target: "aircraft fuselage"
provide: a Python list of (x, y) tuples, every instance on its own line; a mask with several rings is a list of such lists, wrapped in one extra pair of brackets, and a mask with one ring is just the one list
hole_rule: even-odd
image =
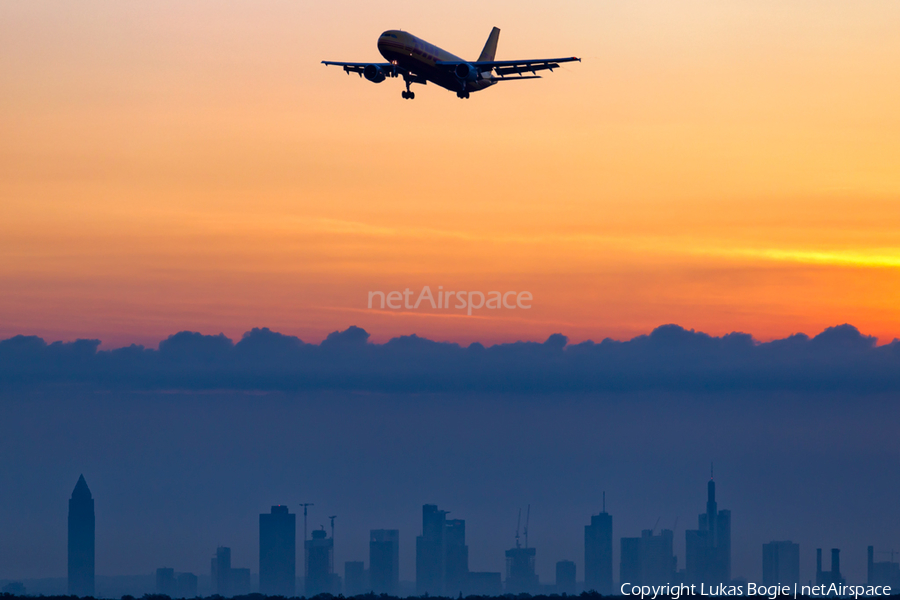
[(452, 71), (436, 66), (437, 61), (458, 62), (466, 62), (465, 60), (419, 38), (409, 33), (397, 30), (387, 30), (379, 37), (377, 45), (379, 51), (385, 59), (400, 66), (421, 77), (451, 91), (476, 91), (484, 89), (494, 84), (489, 78), (463, 84)]

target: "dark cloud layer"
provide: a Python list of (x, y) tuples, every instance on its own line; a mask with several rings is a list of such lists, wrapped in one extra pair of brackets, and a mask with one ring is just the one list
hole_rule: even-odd
[(212, 336), (184, 331), (168, 337), (156, 350), (134, 345), (109, 351), (99, 351), (100, 340), (48, 343), (36, 336), (17, 336), (0, 342), (0, 384), (27, 385), (42, 383), (81, 383), (113, 388), (147, 389), (324, 390), (349, 390), (391, 392), (505, 391), (517, 392), (671, 390), (774, 390), (821, 391), (829, 390), (880, 391), (900, 390), (900, 341), (877, 347), (875, 339), (846, 324), (829, 328), (813, 338), (800, 334), (761, 344), (745, 333), (731, 333), (718, 338), (674, 325), (660, 326), (651, 333), (626, 341), (606, 340), (569, 345), (565, 336), (554, 333), (544, 343), (522, 342), (489, 346), (437, 342), (413, 335), (395, 338), (383, 344), (368, 343), (369, 333), (355, 326), (331, 334), (318, 346), (262, 327), (246, 333), (237, 344), (222, 334)]

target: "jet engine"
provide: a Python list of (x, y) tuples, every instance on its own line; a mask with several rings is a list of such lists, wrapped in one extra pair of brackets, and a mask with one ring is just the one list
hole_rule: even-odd
[(454, 72), (457, 78), (462, 81), (473, 82), (480, 78), (480, 73), (476, 67), (468, 63), (460, 63), (455, 67)]
[(385, 72), (381, 68), (380, 66), (374, 64), (370, 64), (365, 66), (363, 72), (365, 78), (370, 81), (374, 83), (380, 83), (385, 80), (386, 76)]

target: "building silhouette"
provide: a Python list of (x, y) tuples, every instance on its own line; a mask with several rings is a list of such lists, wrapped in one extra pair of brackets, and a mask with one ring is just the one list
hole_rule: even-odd
[(686, 531), (685, 583), (714, 585), (721, 583), (729, 583), (731, 579), (731, 512), (727, 510), (718, 510), (715, 495), (715, 483), (712, 476), (708, 483), (708, 499), (706, 512), (699, 515), (698, 529)]
[(867, 585), (872, 586), (889, 586), (894, 590), (900, 589), (900, 564), (893, 561), (894, 552), (890, 551), (891, 561), (876, 562), (874, 547), (868, 545), (867, 552)]
[(640, 538), (621, 538), (620, 569), (620, 583), (626, 583), (640, 585), (661, 585), (675, 582), (676, 562), (673, 549), (674, 534), (672, 530), (661, 530), (659, 534), (654, 534), (654, 530), (643, 530)]
[(556, 594), (563, 594), (574, 595), (576, 590), (576, 565), (573, 561), (565, 560), (556, 562)]
[(471, 581), (468, 563), (468, 547), (465, 541), (465, 521), (460, 519), (446, 519), (447, 511), (441, 510), (435, 505), (423, 505), (423, 521), (422, 534), (416, 538), (416, 590), (419, 595), (427, 593), (431, 595), (457, 595), (469, 589)]
[(845, 581), (840, 572), (840, 550), (835, 548), (831, 550), (831, 571), (822, 571), (822, 549), (817, 549), (816, 580), (816, 585), (828, 585), (832, 584), (843, 585)]
[(416, 538), (416, 586), (417, 594), (443, 595), (445, 569), (444, 568), (445, 549), (444, 544), (444, 535), (446, 527), (446, 511), (441, 510), (435, 505), (425, 504), (423, 508), (423, 522), (422, 535)]
[(369, 575), (368, 590), (378, 594), (398, 595), (399, 591), (399, 530), (380, 530), (370, 530), (369, 559)]
[(537, 594), (539, 586), (538, 576), (535, 571), (536, 548), (516, 547), (506, 551), (506, 574), (505, 589), (506, 593), (520, 594), (522, 593)]
[[(344, 595), (349, 597), (364, 594), (371, 591), (368, 581), (368, 575), (362, 561), (345, 561), (344, 578)], [(370, 548), (370, 557), (371, 555), (371, 546)]]
[(177, 573), (176, 576), (175, 593), (174, 597), (179, 598), (196, 598), (198, 595), (198, 577), (192, 573)]
[(294, 597), (296, 590), (296, 515), (289, 513), (288, 506), (271, 506), (271, 512), (259, 515), (259, 590), (262, 594)]
[(444, 592), (448, 595), (457, 595), (465, 591), (468, 587), (469, 568), (468, 563), (468, 547), (465, 542), (465, 521), (460, 519), (445, 520), (444, 544), (445, 548), (444, 571)]
[(605, 492), (603, 510), (600, 514), (591, 516), (591, 524), (586, 526), (584, 532), (584, 582), (585, 590), (589, 591), (593, 590), (607, 596), (613, 592), (613, 549), (612, 516), (605, 511)]
[(335, 593), (336, 581), (333, 571), (333, 538), (328, 538), (324, 529), (312, 531), (311, 539), (305, 542), (307, 559), (305, 585), (306, 596), (313, 596), (324, 593)]
[(217, 594), (226, 597), (230, 597), (234, 595), (232, 584), (231, 551), (229, 547), (221, 547), (217, 547), (215, 556), (211, 560), (211, 581), (213, 594)]
[(69, 595), (86, 596), (93, 596), (95, 592), (95, 523), (94, 500), (83, 476), (81, 474), (69, 500), (68, 523), (68, 591)]
[(156, 571), (156, 593), (169, 596), (170, 597), (176, 597), (176, 583), (175, 572), (173, 568), (158, 568)]
[(763, 584), (767, 586), (778, 585), (792, 585), (800, 582), (799, 571), (799, 545), (789, 541), (773, 541), (762, 546), (763, 573)]

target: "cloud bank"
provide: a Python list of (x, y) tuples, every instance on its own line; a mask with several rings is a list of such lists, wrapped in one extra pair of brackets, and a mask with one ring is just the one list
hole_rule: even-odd
[(477, 342), (466, 347), (412, 335), (394, 338), (383, 344), (368, 343), (369, 333), (355, 326), (332, 333), (318, 345), (263, 328), (253, 328), (236, 343), (222, 334), (208, 335), (185, 331), (169, 336), (156, 350), (137, 345), (101, 352), (99, 339), (48, 343), (36, 336), (16, 336), (0, 342), (0, 385), (79, 384), (121, 389), (244, 390), (351, 390), (367, 392), (573, 392), (664, 390), (682, 391), (775, 390), (817, 391), (844, 390), (875, 392), (900, 391), (900, 340), (878, 347), (874, 337), (862, 335), (855, 327), (847, 324), (829, 328), (812, 338), (802, 333), (762, 344), (743, 332), (717, 337), (667, 324), (648, 334), (625, 341), (608, 340), (570, 344), (564, 335), (554, 334), (542, 343), (519, 342), (486, 347)]

